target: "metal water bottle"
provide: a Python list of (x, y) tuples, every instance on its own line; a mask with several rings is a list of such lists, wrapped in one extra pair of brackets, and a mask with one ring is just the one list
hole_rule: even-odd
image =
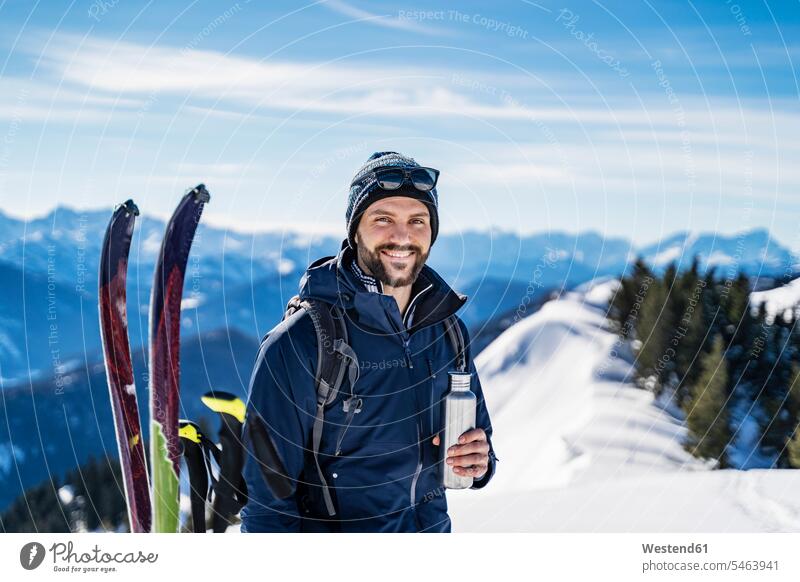
[(444, 432), (440, 452), (442, 484), (445, 488), (454, 489), (462, 489), (471, 487), (474, 479), (470, 476), (462, 476), (455, 473), (452, 466), (446, 463), (447, 451), (451, 446), (458, 444), (458, 438), (465, 432), (475, 428), (476, 416), (476, 395), (470, 390), (472, 373), (449, 372), (449, 391), (444, 400)]

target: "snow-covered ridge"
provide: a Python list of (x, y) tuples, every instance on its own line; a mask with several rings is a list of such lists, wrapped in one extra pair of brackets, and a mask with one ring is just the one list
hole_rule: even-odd
[(510, 327), (475, 359), (494, 426), (493, 441), (499, 461), (494, 481), (481, 491), (448, 491), (454, 531), (800, 531), (800, 501), (794, 492), (800, 487), (800, 471), (786, 470), (752, 471), (713, 471), (683, 450), (686, 429), (681, 421), (657, 404), (650, 393), (633, 387), (629, 349), (608, 329), (605, 314), (607, 301), (617, 284), (616, 280), (595, 281), (545, 305), (540, 311)]
[(502, 464), (492, 489), (513, 490), (561, 486), (599, 474), (627, 474), (700, 465), (680, 447), (685, 432), (680, 422), (653, 404), (651, 395), (628, 384), (632, 371), (626, 348), (608, 328), (605, 313), (608, 300), (617, 283), (614, 279), (591, 283), (548, 303), (537, 313), (511, 327), (477, 357), (476, 362), (494, 424), (498, 427), (494, 442), (500, 460), (507, 456), (512, 462)]

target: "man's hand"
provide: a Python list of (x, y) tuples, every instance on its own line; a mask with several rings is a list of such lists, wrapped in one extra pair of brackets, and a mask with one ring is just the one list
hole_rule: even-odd
[[(446, 463), (453, 467), (454, 473), (461, 476), (470, 476), (476, 479), (482, 478), (488, 470), (489, 458), (489, 447), (484, 429), (476, 428), (464, 433), (459, 437), (458, 443), (447, 450)], [(440, 439), (437, 434), (432, 441), (435, 446), (440, 446)]]

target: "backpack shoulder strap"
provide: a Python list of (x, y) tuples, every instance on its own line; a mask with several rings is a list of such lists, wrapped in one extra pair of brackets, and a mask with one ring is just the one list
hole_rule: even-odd
[[(317, 362), (315, 374), (315, 385), (317, 397), (317, 407), (312, 432), (312, 452), (320, 481), (327, 510), (330, 516), (336, 516), (336, 511), (330, 491), (319, 461), (319, 453), (323, 434), (325, 410), (337, 397), (347, 371), (352, 395), (350, 401), (359, 403), (357, 408), (351, 406), (351, 413), (360, 412), (360, 400), (355, 395), (353, 388), (359, 377), (359, 363), (355, 353), (349, 344), (344, 312), (341, 307), (312, 299), (302, 299), (296, 294), (288, 301), (282, 320), (285, 320), (301, 310), (306, 310), (313, 324), (317, 341)], [(279, 463), (269, 471), (280, 475), (285, 474)], [(281, 488), (281, 497), (289, 494)], [(262, 341), (269, 337), (269, 332)], [(273, 455), (273, 461), (278, 458)]]
[(317, 338), (317, 350), (318, 358), (315, 376), (315, 382), (317, 394), (317, 408), (312, 433), (312, 451), (321, 484), (327, 511), (330, 516), (336, 516), (336, 511), (329, 488), (319, 461), (319, 455), (324, 425), (325, 408), (334, 401), (338, 395), (346, 371), (352, 392), (359, 375), (359, 363), (354, 351), (349, 344), (344, 312), (340, 307), (323, 302), (309, 299), (301, 301), (300, 305), (309, 315), (313, 323)]
[(466, 347), (462, 331), (455, 315), (452, 315), (444, 320), (445, 329), (453, 348), (454, 353), (456, 354), (455, 363), (456, 369), (461, 372), (467, 372), (468, 368), (466, 354)]

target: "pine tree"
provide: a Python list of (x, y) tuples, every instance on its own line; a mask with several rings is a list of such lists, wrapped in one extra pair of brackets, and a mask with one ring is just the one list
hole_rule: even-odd
[(787, 445), (787, 450), (788, 464), (793, 468), (800, 469), (800, 424), (799, 422), (795, 429), (794, 435)]
[(639, 316), (636, 322), (636, 340), (637, 372), (640, 386), (653, 391), (658, 395), (661, 390), (661, 379), (662, 365), (660, 361), (664, 352), (665, 342), (665, 331), (669, 327), (665, 317), (665, 308), (666, 294), (663, 284), (660, 280), (655, 280), (650, 286), (640, 308)]
[(719, 468), (728, 467), (726, 448), (732, 436), (729, 424), (729, 415), (727, 409), (728, 368), (724, 356), (724, 347), (722, 337), (718, 334), (713, 340), (710, 351), (702, 355), (700, 363), (701, 370), (697, 383), (691, 388), (691, 399), (686, 407), (689, 438), (686, 447), (694, 456), (705, 459), (717, 459)]
[(705, 338), (708, 338), (703, 347), (704, 351), (708, 352), (711, 347), (711, 338), (723, 333), (724, 317), (721, 316), (723, 311), (721, 305), (722, 302), (721, 291), (715, 278), (715, 271), (712, 267), (705, 274), (703, 278), (704, 283), (703, 304), (704, 325), (703, 326), (707, 333)]
[(610, 302), (608, 315), (617, 331), (624, 339), (628, 338), (635, 324), (635, 320), (638, 315), (637, 303), (641, 301), (653, 278), (653, 274), (642, 258), (638, 257), (633, 266), (631, 274), (623, 277), (618, 288)]
[(775, 331), (774, 326), (769, 324), (769, 317), (764, 302), (759, 307), (756, 317), (758, 324), (752, 339), (747, 355), (748, 361), (744, 376), (747, 392), (745, 398), (753, 404), (754, 411), (753, 416), (759, 425), (761, 434), (763, 434), (770, 418), (772, 417), (771, 411), (765, 409), (765, 402), (770, 403), (767, 394), (772, 372), (776, 364), (778, 355), (775, 349), (775, 342), (773, 338)]
[[(91, 458), (84, 465), (68, 472), (63, 481), (57, 480), (48, 480), (27, 490), (9, 506), (0, 519), (4, 532), (17, 532), (66, 533), (75, 527), (74, 519), (76, 513), (80, 513), (89, 531), (128, 529), (127, 512), (118, 461), (106, 459), (98, 460)], [(74, 507), (64, 507), (56, 491), (65, 484), (74, 488), (75, 504), (80, 497), (83, 501), (82, 511), (76, 512)]]
[(785, 464), (793, 468), (800, 468), (800, 365), (794, 364), (792, 378), (789, 388), (787, 399), (787, 409), (790, 419), (792, 419), (790, 437), (786, 447)]
[(689, 400), (689, 388), (696, 383), (700, 370), (699, 361), (706, 333), (704, 315), (704, 305), (705, 281), (698, 276), (698, 261), (696, 257), (691, 268), (682, 274), (679, 281), (681, 300), (676, 323), (675, 334), (679, 341), (676, 347), (675, 366), (675, 372), (679, 380), (675, 396), (677, 403), (682, 406)]
[(769, 355), (774, 363), (761, 388), (761, 394), (758, 400), (761, 410), (759, 417), (761, 433), (760, 447), (765, 454), (772, 456), (777, 466), (783, 466), (786, 462), (785, 446), (794, 429), (794, 421), (786, 407), (788, 400), (789, 387), (792, 380), (792, 371), (790, 338), (793, 321), (787, 321), (783, 314), (778, 313), (775, 317), (770, 338)]
[(680, 348), (680, 336), (679, 325), (687, 300), (681, 287), (676, 264), (673, 262), (666, 268), (662, 281), (665, 294), (664, 303), (661, 319), (661, 332), (663, 340), (663, 347), (658, 368), (662, 389), (674, 390), (680, 379), (677, 373), (676, 355)]
[(744, 273), (740, 273), (730, 288), (728, 301), (726, 303), (726, 316), (733, 328), (730, 333), (729, 346), (727, 357), (730, 365), (731, 381), (734, 386), (742, 379), (749, 362), (749, 349), (757, 332), (757, 321), (752, 312), (749, 300), (751, 285), (749, 279)]

